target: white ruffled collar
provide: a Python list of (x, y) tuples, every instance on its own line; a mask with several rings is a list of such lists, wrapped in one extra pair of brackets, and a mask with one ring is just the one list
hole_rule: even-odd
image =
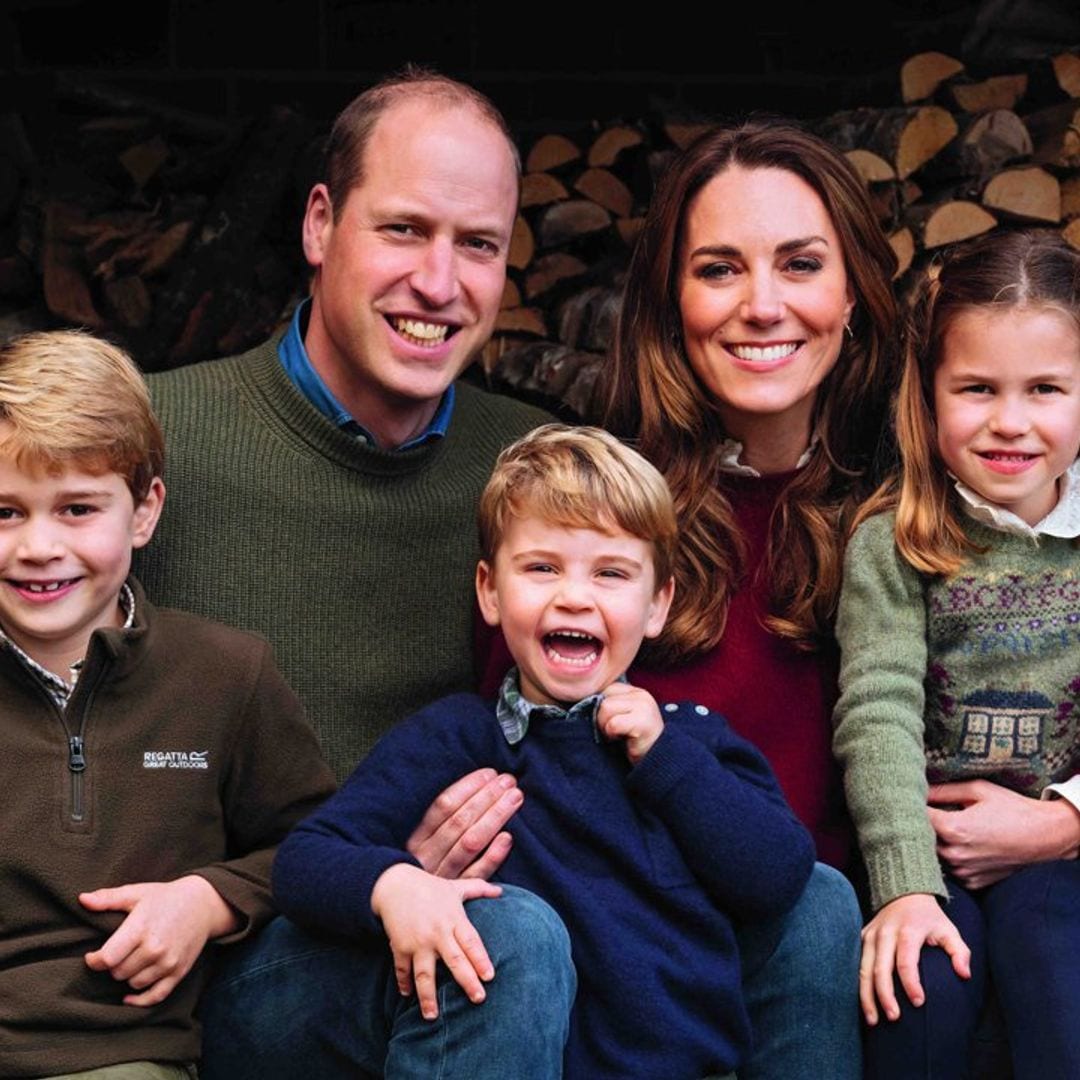
[(1044, 518), (1032, 526), (1011, 511), (984, 499), (960, 481), (954, 478), (955, 488), (966, 504), (964, 508), (968, 515), (975, 520), (999, 531), (1034, 539), (1042, 535), (1065, 539), (1070, 539), (1080, 536), (1080, 459), (1064, 473), (1062, 488), (1057, 504)]
[[(740, 460), (745, 446), (738, 440), (727, 438), (721, 444), (719, 450), (719, 467), (721, 471), (729, 474), (761, 479), (762, 474), (756, 469)], [(818, 442), (818, 436), (815, 432), (809, 444), (795, 464), (795, 470), (802, 469), (809, 461)]]

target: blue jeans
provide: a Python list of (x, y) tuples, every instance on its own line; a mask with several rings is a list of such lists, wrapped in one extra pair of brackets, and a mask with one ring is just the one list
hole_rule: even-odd
[(818, 862), (796, 907), (780, 919), (739, 929), (738, 938), (743, 966), (743, 988), (754, 1036), (754, 1046), (750, 1059), (738, 1069), (739, 1080), (860, 1080), (862, 1070), (858, 1001), (861, 914), (853, 888), (841, 872)]
[(437, 1080), (444, 1077), (487, 1078), (517, 1076), (546, 1080), (559, 1077), (576, 985), (567, 932), (557, 914), (543, 901), (524, 890), (504, 885), (501, 898), (472, 900), (465, 907), (496, 968), (496, 978), (486, 986), (487, 999), (474, 1006), (441, 967), (438, 994), (439, 1018), (433, 1022), (422, 1019), (415, 997), (403, 999), (396, 990), (389, 947), (383, 938), (360, 942), (315, 935), (280, 917), (250, 942), (224, 952), (218, 973), (204, 995), (200, 1011), (204, 1027), (204, 1052), (200, 1080), (296, 1080), (305, 1076), (326, 1080), (367, 1075)]
[(925, 947), (920, 958), (920, 975), (927, 999), (921, 1009), (911, 1007), (897, 982), (902, 1017), (894, 1023), (883, 1021), (867, 1033), (867, 1057), (872, 1080), (912, 1080), (916, 1078), (962, 1080), (971, 1075), (972, 1041), (992, 981), (1005, 1022), (1015, 1078), (1025, 1080), (1080, 1076), (1080, 1026), (1075, 1022), (1080, 996), (1080, 862), (1069, 860), (1033, 864), (982, 890), (969, 892), (950, 879), (947, 912), (972, 952), (972, 979), (957, 978), (944, 951)]

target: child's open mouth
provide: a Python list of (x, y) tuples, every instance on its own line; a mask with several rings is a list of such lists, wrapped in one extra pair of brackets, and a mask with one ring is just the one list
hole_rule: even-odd
[(595, 662), (603, 648), (603, 644), (596, 638), (584, 632), (568, 630), (559, 630), (544, 635), (543, 640), (544, 647), (550, 659), (556, 662), (582, 666), (587, 666)]

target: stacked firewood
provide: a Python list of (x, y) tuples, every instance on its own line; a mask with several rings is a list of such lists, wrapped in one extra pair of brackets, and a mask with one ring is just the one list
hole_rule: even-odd
[[(39, 112), (0, 106), (0, 337), (34, 326), (83, 324), (127, 345), (145, 368), (154, 370), (236, 352), (268, 337), (306, 291), (309, 278), (298, 241), (305, 196), (318, 170), (319, 143), (303, 115), (283, 107), (245, 123), (220, 120), (63, 77), (51, 89), (48, 129), (41, 131)], [(1059, 229), (1080, 247), (1080, 56), (1068, 53), (990, 78), (972, 79), (958, 61), (938, 53), (923, 53), (903, 65), (896, 107), (835, 113), (812, 126), (846, 153), (864, 179), (900, 262), (900, 290), (941, 246), (985, 231), (1035, 224)], [(495, 335), (474, 374), (501, 389), (585, 415), (594, 382), (613, 337), (625, 269), (657, 178), (672, 156), (708, 126), (708, 117), (676, 118), (660, 107), (656, 115), (543, 136), (529, 144), (506, 289)]]
[(15, 109), (0, 113), (0, 337), (26, 329), (63, 325), (82, 326), (103, 333), (128, 347), (145, 369), (156, 370), (230, 353), (266, 339), (305, 288), (307, 275), (298, 245), (300, 209), (319, 154), (306, 120), (294, 110), (278, 108), (252, 122), (230, 123), (92, 85), (61, 79), (54, 89), (55, 107), (48, 130), (38, 130)]
[[(969, 78), (961, 63), (940, 53), (923, 53), (908, 59), (900, 73), (900, 105), (883, 109), (858, 109), (829, 116), (811, 126), (845, 153), (864, 180), (899, 261), (897, 288), (904, 292), (920, 269), (944, 246), (995, 229), (1038, 226), (1061, 229), (1068, 240), (1080, 248), (1080, 55), (1066, 54), (1030, 65), (1026, 71), (980, 79)], [(511, 259), (512, 269), (497, 334), (483, 356), (491, 381), (527, 396), (547, 397), (582, 415), (611, 339), (618, 311), (621, 278), (656, 176), (672, 153), (692, 140), (707, 124), (661, 122), (610, 126), (575, 142), (559, 134), (542, 137), (527, 156), (522, 209)]]

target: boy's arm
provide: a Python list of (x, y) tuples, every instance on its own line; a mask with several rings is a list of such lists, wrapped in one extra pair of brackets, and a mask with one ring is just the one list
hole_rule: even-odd
[(491, 754), (468, 746), (470, 730), (483, 740), (498, 728), (490, 714), (474, 715), (482, 706), (477, 698), (463, 695), (437, 703), (394, 727), (380, 740), (336, 794), (296, 828), (278, 850), (273, 869), (274, 898), (280, 909), (296, 921), (351, 937), (380, 932), (383, 928), (372, 908), (372, 895), (377, 881), (388, 868), (404, 862), (419, 869), (419, 860), (406, 851), (407, 837), (438, 794), (459, 776), (494, 760)]
[(161, 1002), (190, 969), (209, 940), (232, 941), (244, 936), (273, 916), (269, 882), (274, 849), (291, 827), (332, 793), (335, 784), (297, 699), (276, 669), (269, 647), (262, 643), (236, 674), (250, 689), (223, 750), (228, 762), (220, 782), (223, 823), (229, 857), (191, 870), (172, 882), (124, 882), (80, 896), (80, 902), (93, 911), (125, 911), (124, 921), (99, 949), (86, 955), (87, 964), (95, 970), (107, 970), (138, 992), (125, 997), (127, 1004), (150, 1005)]
[(208, 941), (233, 933), (239, 926), (239, 916), (204, 878), (193, 874), (170, 882), (144, 882), (80, 894), (80, 904), (93, 911), (122, 911), (128, 913), (120, 926), (99, 949), (86, 954), (85, 961), (92, 970), (110, 972), (116, 981), (126, 981), (135, 992), (124, 996), (125, 1005), (148, 1006), (159, 1004), (188, 973)]
[(276, 667), (269, 644), (261, 643), (249, 673), (251, 690), (239, 721), (235, 725), (228, 753), (228, 768), (222, 779), (221, 799), (228, 855), (225, 859), (189, 870), (207, 881), (238, 916), (238, 926), (221, 939), (224, 943), (240, 939), (268, 921), (276, 913), (270, 895), (271, 866), (277, 845), (299, 821), (316, 809), (337, 787), (298, 699)]
[(796, 902), (810, 874), (814, 860), (813, 840), (788, 806), (765, 759), (755, 747), (732, 732), (723, 718), (698, 706), (683, 704), (663, 709), (664, 729), (627, 777), (631, 797), (658, 816), (667, 826), (687, 863), (717, 903), (736, 918), (759, 919), (785, 912)]

